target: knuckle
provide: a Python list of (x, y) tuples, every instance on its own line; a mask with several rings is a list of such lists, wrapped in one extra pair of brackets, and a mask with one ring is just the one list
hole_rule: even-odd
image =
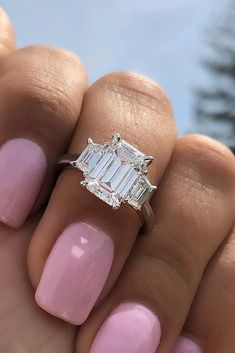
[(47, 75), (41, 71), (36, 70), (33, 68), (25, 67), (25, 69), (15, 72), (11, 72), (3, 77), (1, 81), (1, 86), (4, 86), (4, 92), (6, 97), (10, 97), (13, 102), (16, 109), (23, 109), (27, 108), (36, 112), (38, 108), (41, 114), (42, 110), (53, 113), (55, 115), (62, 115), (63, 117), (72, 113), (71, 110), (72, 106), (70, 101), (70, 97), (62, 90), (61, 90), (49, 80)]
[(144, 110), (149, 110), (154, 111), (163, 115), (172, 116), (172, 110), (171, 105), (165, 93), (161, 87), (156, 83), (150, 79), (140, 74), (132, 72), (116, 72), (108, 74), (97, 81), (94, 86), (98, 86), (105, 90), (110, 92), (110, 90), (115, 97), (132, 104), (136, 105)]
[(181, 162), (189, 164), (193, 168), (198, 170), (202, 178), (202, 179), (206, 179), (207, 183), (209, 181), (212, 186), (219, 187), (223, 186), (231, 188), (231, 186), (235, 186), (235, 158), (231, 151), (227, 147), (220, 143), (208, 137), (201, 135), (195, 135), (186, 136), (179, 139), (176, 145), (176, 155), (183, 161)]
[(17, 126), (17, 134), (24, 134), (30, 132), (30, 135), (39, 138), (49, 147), (54, 148), (55, 139), (52, 138), (52, 130), (60, 141), (61, 145), (65, 144), (66, 140), (69, 136), (76, 123), (76, 116), (75, 111), (70, 102), (70, 98), (63, 92), (59, 92), (54, 85), (45, 82), (43, 75), (36, 75), (32, 72), (28, 73), (23, 72), (11, 73), (0, 82), (0, 89), (4, 86), (4, 92), (0, 98), (0, 114), (4, 117), (1, 122), (4, 131), (15, 131), (15, 126)]
[(51, 46), (38, 44), (39, 45), (31, 45), (26, 47), (19, 50), (19, 54), (26, 55), (29, 57), (36, 57), (48, 59), (56, 60), (56, 62), (62, 63), (66, 65), (70, 65), (74, 66), (75, 70), (78, 67), (82, 67), (83, 69), (83, 65), (79, 57), (78, 57), (73, 53), (65, 49), (55, 47)]
[(35, 110), (40, 104), (40, 111), (45, 110), (48, 112), (52, 112), (54, 116), (70, 117), (74, 121), (77, 117), (77, 106), (82, 97), (82, 94), (86, 87), (86, 74), (79, 59), (73, 54), (65, 50), (42, 45), (36, 45), (24, 48), (17, 51), (4, 61), (1, 67), (2, 73), (0, 83), (1, 89), (5, 97), (14, 97), (15, 104), (23, 109), (27, 106)]

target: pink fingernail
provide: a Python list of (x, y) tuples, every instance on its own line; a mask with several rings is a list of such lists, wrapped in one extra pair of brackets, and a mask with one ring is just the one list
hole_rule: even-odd
[(104, 322), (99, 331), (93, 343), (90, 353), (136, 353), (155, 353), (160, 341), (161, 333), (160, 323), (156, 315), (145, 306), (135, 303), (123, 303), (116, 308), (108, 317)]
[(0, 221), (12, 227), (19, 227), (22, 225), (29, 214), (35, 202), (38, 195), (46, 172), (47, 164), (45, 153), (39, 145), (30, 140), (22, 138), (17, 138), (8, 141), (0, 147), (0, 153)]
[(48, 258), (38, 287), (36, 293), (36, 301), (40, 307), (55, 316), (76, 325), (81, 325), (87, 318), (98, 298), (106, 281), (112, 265), (113, 257), (113, 242), (109, 236), (102, 230), (85, 223), (75, 223), (66, 228), (57, 240)]
[(180, 336), (178, 339), (176, 344), (172, 352), (173, 353), (202, 353), (200, 348), (199, 347), (195, 342), (188, 338), (183, 336)]

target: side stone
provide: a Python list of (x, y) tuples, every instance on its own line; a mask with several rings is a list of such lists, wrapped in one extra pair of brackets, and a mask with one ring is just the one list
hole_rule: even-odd
[(132, 187), (128, 201), (128, 203), (136, 209), (140, 210), (142, 205), (144, 204), (144, 202), (148, 200), (151, 193), (155, 188), (150, 183), (147, 178), (143, 177)]

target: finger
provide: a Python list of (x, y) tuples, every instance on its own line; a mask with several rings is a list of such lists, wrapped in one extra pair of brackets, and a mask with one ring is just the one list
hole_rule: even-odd
[(60, 154), (66, 150), (79, 114), (86, 85), (86, 76), (83, 68), (78, 58), (63, 50), (40, 46), (35, 46), (16, 51), (5, 59), (0, 66), (0, 162), (0, 221), (12, 227), (20, 227), (23, 223), (37, 200), (37, 207), (47, 197), (53, 180), (53, 173), (56, 160)]
[(235, 271), (235, 259), (234, 255), (235, 245), (235, 226), (232, 231), (210, 263), (204, 275), (184, 328), (183, 335), (179, 338), (173, 353), (186, 352), (187, 346), (192, 348), (192, 353), (202, 352), (205, 353), (225, 353), (234, 351), (235, 343)]
[(50, 353), (54, 352), (59, 353), (70, 353), (74, 352), (74, 340), (76, 336), (76, 330), (70, 325), (66, 325), (63, 321), (56, 320), (42, 312), (36, 306), (32, 296), (32, 290), (29, 285), (28, 280), (28, 275), (25, 269), (25, 257), (31, 236), (40, 218), (39, 212), (35, 217), (30, 217), (20, 229), (14, 229), (1, 225), (0, 228), (0, 237), (1, 241), (0, 252), (0, 266), (1, 270), (0, 283), (0, 315), (2, 319), (0, 326), (1, 335), (0, 344), (0, 352), (3, 353)]
[[(125, 206), (114, 212), (112, 208), (80, 187), (80, 178), (77, 171), (66, 170), (60, 177), (54, 191), (44, 216), (33, 238), (29, 254), (29, 266), (32, 282), (37, 286), (43, 270), (40, 283), (36, 293), (36, 299), (39, 305), (47, 311), (72, 323), (77, 324), (84, 322), (97, 300), (102, 300), (110, 289), (120, 272), (134, 242), (141, 224), (134, 210)], [(118, 132), (128, 141), (147, 154), (157, 155), (157, 167), (151, 169), (150, 176), (152, 183), (157, 183), (165, 169), (170, 157), (175, 142), (175, 129), (171, 114), (171, 109), (167, 99), (162, 91), (155, 83), (140, 75), (129, 73), (113, 73), (103, 78), (93, 85), (86, 94), (78, 126), (70, 147), (70, 152), (77, 152), (82, 150), (86, 144), (86, 140), (90, 135), (96, 142), (103, 142), (109, 140), (113, 132)], [(62, 255), (64, 259), (55, 279), (53, 274)], [(62, 233), (55, 245), (43, 271), (45, 262), (54, 243), (61, 233)]]
[(12, 25), (10, 20), (8, 16), (5, 11), (1, 8), (0, 9), (0, 60), (15, 50), (15, 37)]
[(154, 229), (148, 234), (144, 235), (138, 239), (121, 275), (112, 292), (90, 317), (79, 332), (77, 343), (77, 353), (104, 353), (108, 352), (137, 353), (168, 353), (182, 328), (204, 269), (209, 259), (216, 249), (231, 226), (233, 220), (235, 208), (234, 202), (235, 190), (234, 178), (235, 174), (234, 157), (225, 147), (204, 137), (190, 136), (178, 141), (169, 166), (159, 186), (158, 192), (153, 199), (153, 206), (157, 215)]

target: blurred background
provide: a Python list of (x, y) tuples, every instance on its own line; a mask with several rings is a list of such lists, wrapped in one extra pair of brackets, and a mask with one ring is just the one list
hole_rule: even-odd
[(235, 0), (229, 0), (65, 0), (42, 0), (38, 1), (26, 0), (3, 0), (0, 4), (9, 14), (15, 26), (18, 46), (23, 46), (35, 43), (44, 43), (67, 48), (79, 55), (85, 64), (89, 73), (90, 83), (108, 72), (118, 70), (130, 70), (139, 72), (149, 76), (161, 84), (168, 94), (172, 102), (180, 135), (195, 132), (207, 134), (218, 139), (235, 149)]

